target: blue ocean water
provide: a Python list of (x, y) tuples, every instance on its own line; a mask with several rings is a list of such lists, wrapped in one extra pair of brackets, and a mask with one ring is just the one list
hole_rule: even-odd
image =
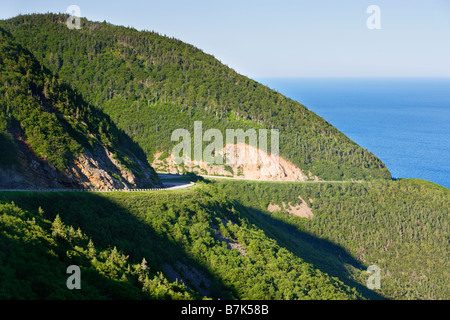
[(303, 78), (299, 79), (287, 78), (268, 79), (264, 78), (257, 81), (303, 104), (310, 110), (321, 116), (358, 144), (372, 152), (385, 163), (394, 178), (418, 178), (434, 182), (450, 189), (450, 79), (410, 78), (377, 78), (373, 79), (361, 78)]

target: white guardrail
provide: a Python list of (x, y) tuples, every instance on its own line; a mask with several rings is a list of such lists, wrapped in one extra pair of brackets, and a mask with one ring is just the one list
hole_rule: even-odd
[(123, 192), (156, 191), (173, 190), (191, 187), (196, 183), (190, 182), (189, 184), (185, 184), (164, 188), (159, 188), (137, 189), (47, 189), (43, 188), (33, 189), (0, 189), (0, 192), (13, 192), (17, 191), (30, 192)]

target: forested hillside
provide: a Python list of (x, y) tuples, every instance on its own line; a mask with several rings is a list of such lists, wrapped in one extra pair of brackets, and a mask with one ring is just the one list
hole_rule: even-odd
[[(180, 298), (185, 299), (206, 297), (228, 299), (362, 299), (364, 295), (335, 277), (330, 276), (292, 252), (267, 235), (264, 230), (253, 224), (237, 205), (215, 186), (202, 183), (194, 189), (160, 192), (129, 192), (106, 193), (46, 192), (34, 193), (12, 192), (0, 193), (0, 206), (2, 231), (0, 235), (0, 277), (2, 284), (0, 295), (5, 298), (79, 298), (84, 294), (88, 298), (157, 298)], [(83, 278), (89, 291), (80, 290), (78, 294), (68, 292), (64, 279), (65, 269), (72, 264), (81, 264)], [(148, 270), (140, 268), (144, 257)], [(99, 276), (103, 282), (95, 284)], [(22, 292), (14, 287), (24, 288)], [(118, 291), (122, 286), (126, 291)]]
[[(370, 265), (377, 265), (381, 270), (381, 289), (375, 291), (388, 299), (450, 299), (450, 293), (448, 285), (449, 273), (449, 226), (450, 190), (427, 181), (408, 179), (389, 182), (355, 183), (324, 183), (222, 182), (217, 185), (227, 194), (241, 203), (251, 222), (264, 229), (267, 234), (275, 239), (282, 245), (331, 275), (345, 275), (365, 286), (366, 276), (356, 268), (352, 258), (366, 268)], [(294, 205), (300, 202), (299, 195), (315, 213), (312, 219), (300, 218), (283, 210), (282, 202)], [(269, 204), (279, 204), (280, 210), (273, 212), (268, 211)], [(343, 251), (333, 249), (334, 245)]]
[[(15, 42), (4, 30), (0, 29), (0, 143), (2, 150), (0, 157), (0, 187), (56, 186), (71, 187), (79, 187), (83, 178), (87, 184), (88, 177), (81, 177), (92, 164), (86, 163), (92, 160), (97, 171), (103, 170), (103, 178), (99, 174), (91, 179), (126, 180), (125, 176), (132, 176), (135, 181), (126, 181), (131, 185), (150, 185), (158, 183), (158, 178), (148, 163), (144, 153), (122, 130), (118, 129), (108, 116), (101, 111), (85, 102), (82, 97), (35, 59), (32, 53)], [(46, 185), (43, 181), (50, 178), (57, 181), (49, 181)], [(24, 172), (30, 173), (26, 176), (17, 178)], [(120, 183), (110, 182), (112, 186)], [(41, 172), (37, 169), (42, 166)], [(41, 180), (34, 183), (33, 180)]]
[[(149, 269), (145, 256), (139, 263), (130, 263), (127, 257), (115, 247), (97, 247), (90, 238), (79, 229), (65, 224), (58, 215), (51, 221), (46, 219), (46, 215), (41, 208), (32, 213), (25, 211), (13, 203), (9, 204), (0, 203), (0, 222), (1, 226), (0, 241), (0, 299), (22, 299), (26, 300), (41, 299), (159, 299), (192, 299), (200, 297), (181, 284), (171, 283), (161, 274)], [(69, 290), (66, 284), (69, 275), (66, 271), (70, 265), (75, 265), (81, 268), (82, 280), (79, 290)]]
[(376, 156), (356, 144), (335, 128), (302, 105), (236, 72), (213, 57), (190, 45), (149, 31), (139, 31), (106, 23), (93, 22), (81, 19), (81, 30), (69, 30), (66, 25), (67, 15), (40, 14), (20, 16), (0, 22), (0, 26), (11, 32), (17, 41), (31, 50), (44, 65), (78, 91), (91, 104), (104, 110), (118, 126), (131, 136), (145, 151), (150, 162), (157, 151), (171, 151), (173, 144), (170, 139), (173, 130), (179, 128), (192, 129), (194, 120), (203, 120), (203, 129), (216, 128), (223, 131), (227, 128), (274, 128), (280, 130), (280, 155), (297, 166), (305, 172), (326, 180), (346, 180), (355, 179), (390, 178), (390, 173)]
[[(231, 182), (198, 182), (196, 187), (177, 191), (155, 192), (80, 193), (70, 192), (0, 193), (2, 227), (0, 277), (6, 280), (6, 289), (1, 294), (5, 297), (40, 298), (79, 298), (66, 290), (63, 273), (69, 264), (80, 264), (90, 276), (83, 278), (90, 291), (78, 293), (89, 297), (118, 298), (167, 298), (198, 299), (202, 297), (229, 299), (448, 299), (448, 240), (450, 192), (446, 189), (423, 181), (405, 180), (392, 182), (346, 183)], [(268, 204), (299, 203), (299, 196), (307, 202), (314, 214), (313, 219), (297, 217), (282, 210), (271, 212), (267, 210)], [(381, 272), (380, 289), (369, 290), (366, 285), (369, 264), (378, 266)], [(145, 272), (139, 267), (144, 257), (148, 268)], [(45, 280), (44, 273), (51, 268), (50, 279)], [(120, 293), (115, 290), (120, 287), (128, 288)], [(103, 283), (96, 285), (100, 273)], [(14, 288), (28, 288), (21, 293)], [(49, 260), (38, 259), (44, 254)]]
[[(28, 185), (72, 188), (102, 182), (105, 188), (151, 186), (161, 182), (150, 165), (157, 151), (166, 157), (172, 149), (171, 132), (179, 128), (192, 130), (194, 121), (202, 120), (204, 129), (280, 129), (280, 155), (308, 173), (325, 180), (345, 180), (340, 182), (312, 181), (298, 182), (210, 181), (192, 174), (181, 178), (196, 180), (196, 185), (188, 189), (145, 192), (38, 192), (0, 191), (0, 299), (319, 299), (450, 299), (448, 245), (450, 190), (432, 183), (410, 179), (392, 180), (389, 171), (376, 156), (359, 146), (304, 106), (238, 73), (191, 45), (148, 31), (141, 31), (82, 19), (81, 30), (70, 30), (66, 25), (67, 15), (40, 14), (21, 16), (0, 22), (0, 188)], [(82, 275), (82, 290), (68, 290), (66, 268), (71, 265), (80, 266)], [(369, 265), (376, 265), (381, 270), (381, 287), (371, 290), (366, 285)]]

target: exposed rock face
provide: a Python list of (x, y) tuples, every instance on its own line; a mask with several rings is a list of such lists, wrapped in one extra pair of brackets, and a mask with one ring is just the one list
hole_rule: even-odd
[(134, 185), (135, 176), (130, 173), (125, 175), (121, 172), (125, 172), (119, 165), (112, 162), (111, 159), (110, 152), (106, 149), (98, 147), (96, 151), (101, 155), (94, 158), (90, 152), (86, 152), (82, 154), (74, 160), (74, 164), (68, 170), (70, 175), (76, 178), (83, 186), (85, 188), (93, 187), (97, 189), (128, 189), (130, 185)]
[(188, 266), (179, 261), (177, 261), (174, 266), (169, 265), (168, 263), (164, 263), (163, 268), (164, 272), (167, 276), (170, 281), (180, 281), (188, 287), (188, 288), (197, 290), (201, 295), (208, 297), (211, 295), (211, 281), (208, 276), (207, 276), (192, 266)]
[[(290, 201), (289, 203), (282, 202), (283, 210), (287, 212), (300, 217), (309, 218), (313, 218), (313, 213), (311, 209), (306, 203), (299, 195), (298, 197), (300, 201), (300, 204), (294, 205), (292, 205)], [(270, 204), (267, 208), (268, 211), (272, 213), (272, 212), (279, 211), (281, 210), (280, 206), (276, 204)], [(311, 199), (310, 202), (312, 203)]]
[(143, 166), (139, 161), (135, 159), (135, 162), (139, 164), (145, 177), (141, 178), (139, 177), (129, 170), (125, 168), (114, 158), (112, 153), (105, 148), (97, 147), (94, 156), (89, 152), (85, 152), (76, 159), (75, 158), (74, 163), (68, 170), (69, 174), (77, 179), (85, 188), (110, 189), (127, 189), (143, 185), (151, 179), (151, 174), (148, 169)]
[[(296, 166), (281, 157), (276, 157), (247, 144), (241, 143), (237, 144), (227, 144), (218, 154), (224, 159), (223, 164), (211, 164), (202, 160), (200, 161), (185, 159), (183, 163), (185, 170), (199, 173), (197, 174), (227, 176), (247, 179), (266, 180), (278, 180), (295, 181), (318, 180), (318, 178), (310, 174), (306, 175)], [(155, 159), (152, 165), (157, 171), (172, 173), (183, 172), (183, 166), (176, 164), (174, 155), (171, 155), (164, 159), (158, 159), (163, 152), (155, 154)]]
[(0, 167), (0, 188), (5, 189), (26, 189), (47, 188), (82, 189), (86, 188), (107, 189), (126, 189), (136, 187), (148, 187), (159, 182), (155, 180), (154, 172), (150, 166), (146, 166), (136, 159), (133, 159), (140, 169), (142, 174), (138, 177), (135, 173), (125, 168), (115, 159), (110, 151), (103, 147), (99, 146), (95, 147), (94, 154), (86, 150), (81, 155), (77, 156), (63, 173), (46, 161), (39, 159), (24, 140), (20, 137), (15, 136), (15, 142), (18, 148), (17, 157), (17, 162), (8, 167)]

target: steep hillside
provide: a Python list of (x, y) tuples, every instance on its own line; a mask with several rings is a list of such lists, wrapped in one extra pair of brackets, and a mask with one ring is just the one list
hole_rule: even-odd
[(28, 50), (15, 43), (5, 31), (0, 28), (0, 145), (1, 149), (0, 160), (0, 188), (130, 188), (138, 186), (151, 186), (160, 182), (141, 149), (104, 114), (84, 101), (82, 97), (37, 61)]
[[(144, 256), (140, 262), (133, 263), (127, 262), (128, 257), (114, 247), (107, 248), (98, 246), (80, 229), (65, 224), (58, 215), (52, 221), (45, 219), (45, 213), (40, 209), (36, 212), (28, 212), (13, 204), (0, 203), (0, 223), (1, 227), (0, 240), (0, 279), (1, 283), (0, 294), (0, 300), (11, 299), (20, 299), (24, 300), (45, 299), (57, 300), (66, 299), (89, 299), (93, 300), (104, 299), (193, 299), (201, 297), (181, 284), (171, 283), (160, 273), (151, 272)], [(69, 290), (67, 284), (69, 275), (67, 271), (70, 265), (75, 265), (79, 267), (81, 276), (79, 290)]]
[[(301, 171), (298, 167), (280, 157), (275, 157), (268, 153), (244, 143), (239, 143), (235, 144), (225, 144), (223, 148), (217, 150), (217, 155), (226, 157), (233, 158), (228, 165), (224, 160), (225, 165), (215, 164), (211, 164), (203, 160), (198, 161), (185, 159), (182, 165), (177, 164), (175, 155), (166, 153), (157, 153), (152, 165), (159, 172), (175, 173), (192, 172), (196, 174), (236, 177), (254, 180), (272, 180), (295, 181), (318, 180), (318, 178), (311, 175), (311, 172), (307, 175)], [(237, 160), (244, 155), (242, 162)]]
[[(369, 265), (377, 265), (380, 270), (380, 288), (374, 291), (388, 299), (445, 300), (450, 299), (450, 292), (448, 284), (449, 274), (449, 255), (448, 238), (450, 223), (450, 190), (435, 184), (419, 180), (407, 179), (396, 181), (361, 183), (316, 183), (262, 182), (229, 181), (216, 183), (226, 194), (240, 203), (250, 222), (265, 230), (267, 235), (277, 240), (280, 244), (331, 275), (344, 279), (351, 279), (362, 286), (366, 285), (367, 275), (365, 271)], [(314, 215), (307, 218), (299, 217), (292, 208), (301, 208), (301, 205), (308, 207)]]
[[(0, 188), (129, 188), (157, 185), (160, 181), (152, 167), (171, 172), (189, 171), (267, 180), (291, 179), (297, 182), (212, 181), (193, 175), (182, 177), (196, 179), (196, 185), (189, 189), (146, 192), (0, 192), (0, 299), (306, 299), (449, 299), (448, 248), (450, 193), (448, 189), (428, 182), (408, 179), (392, 181), (388, 170), (378, 158), (355, 143), (304, 106), (241, 75), (195, 47), (157, 34), (82, 19), (81, 30), (69, 30), (65, 23), (68, 15), (41, 14), (22, 16), (0, 22)], [(262, 153), (252, 145), (236, 142), (216, 151), (219, 158), (224, 158), (225, 149), (246, 150), (260, 159), (256, 164), (211, 166), (194, 158), (179, 165), (171, 151), (176, 142), (170, 140), (175, 128), (194, 132), (194, 121), (201, 121), (203, 132), (213, 127), (223, 133), (228, 129), (280, 129), (280, 161), (276, 164), (269, 153)], [(68, 290), (66, 268), (77, 264), (82, 271), (83, 291)], [(372, 290), (367, 287), (369, 265), (376, 265), (381, 273), (381, 287)], [(328, 182), (319, 180), (348, 180)]]
[(172, 131), (179, 128), (192, 130), (194, 121), (199, 120), (203, 122), (203, 129), (216, 128), (223, 132), (231, 128), (280, 129), (280, 155), (304, 174), (328, 180), (375, 179), (390, 179), (390, 173), (376, 156), (356, 144), (335, 128), (302, 105), (246, 77), (240, 75), (211, 56), (188, 44), (147, 31), (140, 32), (133, 29), (82, 19), (81, 30), (69, 30), (66, 25), (67, 15), (46, 14), (21, 16), (0, 22), (1, 26), (13, 34), (16, 40), (29, 49), (54, 73), (81, 93), (89, 103), (104, 110), (118, 126), (131, 136), (144, 150), (150, 163), (154, 160), (155, 154), (172, 150), (174, 143), (170, 140)]
[[(230, 181), (199, 183), (193, 188), (175, 191), (155, 192), (80, 193), (74, 192), (0, 192), (0, 279), (4, 278), (0, 296), (28, 298), (81, 298), (67, 291), (62, 274), (69, 264), (79, 264), (91, 277), (84, 277), (87, 298), (95, 298), (94, 293), (100, 291), (105, 298), (126, 298), (141, 299), (149, 296), (164, 298), (198, 299), (202, 297), (229, 299), (448, 299), (448, 244), (450, 192), (446, 189), (423, 181), (403, 180), (390, 182), (356, 183), (311, 183)], [(380, 268), (380, 289), (368, 290), (366, 282), (370, 275), (366, 270), (370, 264)], [(302, 203), (310, 209), (314, 216), (301, 217), (289, 212), (291, 208), (301, 207)], [(144, 282), (139, 267), (144, 257), (148, 268)], [(50, 278), (43, 277), (44, 270), (52, 269)], [(98, 273), (102, 274), (103, 284), (97, 286)], [(42, 251), (49, 259), (38, 259)], [(120, 292), (117, 285), (128, 289)]]

